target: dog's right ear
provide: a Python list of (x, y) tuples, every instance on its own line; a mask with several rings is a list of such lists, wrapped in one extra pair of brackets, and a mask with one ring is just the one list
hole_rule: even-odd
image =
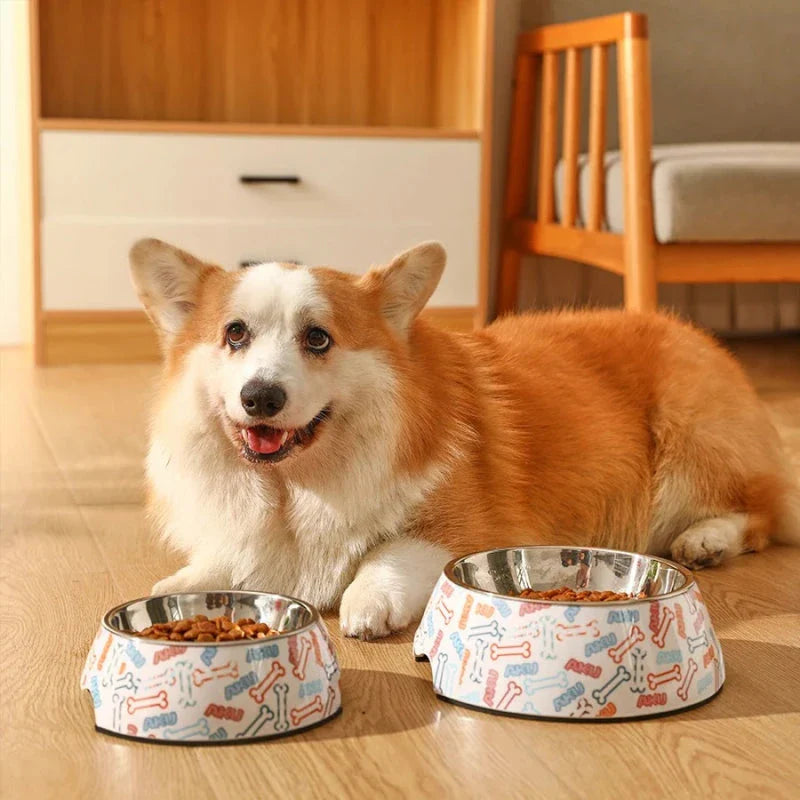
[(182, 329), (195, 306), (201, 281), (206, 274), (219, 268), (205, 263), (186, 252), (157, 239), (150, 238), (137, 241), (132, 247), (129, 255), (132, 280), (145, 310), (160, 334), (164, 343), (168, 344)]

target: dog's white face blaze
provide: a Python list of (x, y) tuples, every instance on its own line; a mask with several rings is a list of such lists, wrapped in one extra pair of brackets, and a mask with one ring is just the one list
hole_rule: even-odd
[(287, 400), (285, 407), (269, 421), (278, 428), (291, 429), (305, 427), (324, 408), (328, 406), (337, 391), (337, 373), (347, 372), (347, 355), (333, 350), (321, 357), (309, 354), (304, 348), (303, 337), (309, 327), (326, 328), (331, 312), (329, 303), (320, 291), (312, 272), (305, 268), (289, 269), (273, 263), (249, 267), (231, 296), (227, 316), (229, 323), (238, 320), (245, 324), (250, 334), (250, 343), (241, 351), (232, 352), (227, 348), (221, 348), (217, 359), (219, 367), (208, 392), (219, 392), (225, 412), (230, 420), (241, 426), (252, 425), (252, 420), (243, 409), (240, 394), (244, 385), (253, 378), (282, 386), (286, 390)]

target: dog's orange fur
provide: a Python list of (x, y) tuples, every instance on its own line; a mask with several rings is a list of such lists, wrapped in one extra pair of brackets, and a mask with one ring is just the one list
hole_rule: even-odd
[(685, 524), (735, 511), (751, 514), (744, 549), (761, 550), (778, 524), (790, 480), (780, 460), (780, 445), (757, 396), (736, 362), (709, 337), (666, 316), (612, 312), (560, 313), (506, 318), (474, 335), (447, 334), (421, 321), (415, 324), (408, 348), (398, 364), (404, 380), (407, 447), (400, 455), (398, 468), (412, 473), (454, 443), (466, 453), (449, 481), (431, 496), (415, 521), (418, 532), (458, 553), (519, 543), (590, 544), (640, 551), (647, 550), (657, 488), (664, 481), (679, 480), (683, 494)]
[[(390, 361), (399, 380), (402, 438), (396, 457), (397, 476), (415, 477), (434, 464), (449, 464), (449, 478), (426, 498), (409, 529), (456, 554), (521, 543), (588, 544), (638, 551), (652, 549), (650, 534), (657, 514), (672, 514), (682, 520), (684, 528), (702, 519), (739, 511), (750, 515), (743, 547), (760, 551), (779, 526), (793, 483), (781, 459), (778, 438), (746, 377), (731, 356), (704, 333), (664, 315), (617, 312), (566, 312), (504, 318), (476, 334), (451, 334), (417, 318), (405, 340), (389, 327), (381, 308), (382, 278), (374, 272), (360, 278), (325, 269), (313, 270), (331, 305), (334, 317), (326, 323), (339, 347), (378, 350)], [(194, 343), (221, 341), (226, 301), (239, 276), (210, 266), (203, 273), (193, 315), (168, 352), (166, 374), (173, 374)], [(677, 487), (673, 498), (659, 499), (670, 485)]]

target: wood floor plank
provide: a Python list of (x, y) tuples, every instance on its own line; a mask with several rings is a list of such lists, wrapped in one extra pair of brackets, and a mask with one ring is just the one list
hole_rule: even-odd
[[(342, 668), (344, 713), (328, 725), (285, 740), (228, 748), (173, 748), (118, 740), (95, 733), (90, 699), (77, 688), (83, 659), (102, 613), (113, 604), (147, 593), (155, 580), (173, 571), (180, 563), (152, 539), (141, 505), (147, 407), (156, 369), (153, 365), (33, 369), (22, 352), (0, 353), (0, 795), (4, 799), (140, 797), (198, 798), (287, 797), (484, 797), (489, 796), (633, 798), (699, 796), (792, 798), (800, 779), (796, 742), (800, 719), (800, 548), (776, 547), (697, 574), (726, 657), (728, 680), (720, 697), (699, 709), (663, 719), (607, 725), (583, 725), (502, 718), (443, 703), (432, 693), (430, 667), (411, 658), (411, 631), (373, 645), (342, 638), (335, 616), (326, 617)], [(733, 344), (750, 370), (796, 465), (800, 471), (800, 363), (789, 346)]]

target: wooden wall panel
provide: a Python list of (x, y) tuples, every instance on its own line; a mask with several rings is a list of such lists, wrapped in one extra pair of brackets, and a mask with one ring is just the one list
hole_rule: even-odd
[(425, 126), (475, 129), (479, 125), (481, 2), (474, 0), (198, 0), (40, 0), (42, 111), (44, 117), (300, 124)]

